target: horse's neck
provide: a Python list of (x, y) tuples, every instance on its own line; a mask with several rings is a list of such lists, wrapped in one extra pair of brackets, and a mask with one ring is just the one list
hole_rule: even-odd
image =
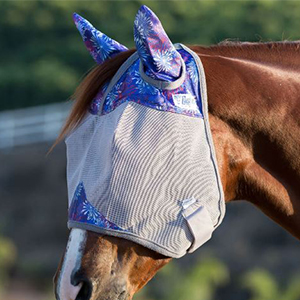
[[(256, 59), (250, 59), (253, 54), (250, 46), (248, 52), (237, 48), (236, 47), (236, 56), (233, 50), (230, 55), (226, 56), (216, 53), (216, 49), (209, 53), (200, 54), (206, 74), (211, 127), (216, 148), (221, 175), (227, 201), (241, 199), (245, 199), (255, 204), (269, 216), (300, 239), (300, 115), (300, 51), (296, 51), (291, 47), (293, 53), (285, 52), (287, 57), (285, 62), (280, 51), (275, 52), (262, 47), (261, 54), (257, 48), (255, 54)], [(295, 63), (291, 64), (293, 55)], [(278, 60), (274, 59), (277, 52)], [(262, 58), (266, 58), (265, 62)]]

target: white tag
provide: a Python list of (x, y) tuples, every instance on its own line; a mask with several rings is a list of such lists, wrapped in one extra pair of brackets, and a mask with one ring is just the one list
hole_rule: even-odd
[(193, 196), (192, 198), (186, 199), (182, 201), (182, 205), (183, 209), (186, 209), (197, 201), (196, 200)]
[(175, 106), (179, 107), (183, 109), (194, 110), (198, 110), (198, 108), (195, 97), (190, 94), (174, 94), (173, 96), (172, 94), (173, 101), (175, 105)]

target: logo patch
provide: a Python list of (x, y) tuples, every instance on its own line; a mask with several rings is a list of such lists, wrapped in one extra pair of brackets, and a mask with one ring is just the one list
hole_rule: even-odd
[(172, 94), (173, 101), (175, 105), (175, 106), (179, 107), (183, 109), (192, 110), (198, 110), (198, 108), (195, 97), (193, 95), (189, 94), (174, 94), (173, 96)]

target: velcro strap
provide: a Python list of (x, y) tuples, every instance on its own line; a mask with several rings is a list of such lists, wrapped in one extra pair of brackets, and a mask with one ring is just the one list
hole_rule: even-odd
[(196, 203), (192, 205), (183, 210), (183, 215), (187, 222), (189, 228), (194, 238), (194, 240), (187, 252), (191, 253), (201, 246), (210, 239), (214, 230), (213, 224), (209, 214), (207, 210), (204, 206), (199, 206), (199, 203)]

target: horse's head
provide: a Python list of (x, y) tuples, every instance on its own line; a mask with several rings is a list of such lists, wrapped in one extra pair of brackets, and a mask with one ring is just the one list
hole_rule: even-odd
[(138, 244), (125, 239), (109, 236), (105, 236), (89, 231), (75, 228), (71, 230), (66, 251), (59, 266), (54, 280), (57, 299), (65, 300), (78, 299), (76, 300), (98, 299), (123, 300), (132, 298), (133, 294), (143, 287), (155, 274), (160, 268), (170, 261), (170, 259)]
[[(208, 121), (204, 73), (199, 57), (183, 45), (173, 45), (167, 36), (158, 18), (147, 7), (141, 6), (134, 23), (134, 37), (137, 50), (122, 65), (113, 77), (103, 84), (92, 101), (84, 101), (79, 97), (70, 118), (78, 119), (71, 124), (76, 124), (67, 138), (69, 209), (69, 227), (71, 231), (66, 251), (55, 277), (57, 299), (63, 300), (98, 299), (116, 300), (129, 299), (153, 277), (155, 273), (173, 257), (177, 258), (195, 250), (210, 238), (213, 231), (220, 223), (224, 214), (224, 201)], [(126, 48), (97, 30), (87, 21), (75, 14), (75, 21), (87, 47), (96, 61), (106, 70), (114, 60), (126, 53)], [(82, 102), (88, 103), (89, 108), (87, 113)], [(78, 118), (78, 107), (81, 108), (82, 119)], [(97, 75), (89, 83), (97, 84)]]

